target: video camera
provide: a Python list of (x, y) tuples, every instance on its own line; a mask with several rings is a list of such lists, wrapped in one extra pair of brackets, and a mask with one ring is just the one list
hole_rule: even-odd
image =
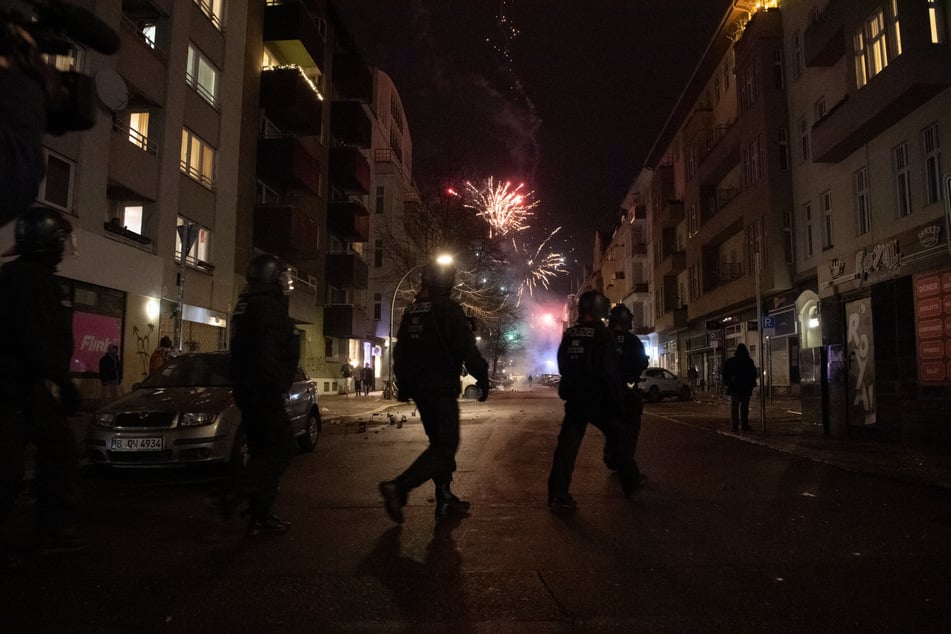
[(107, 55), (114, 54), (119, 48), (119, 35), (89, 11), (59, 0), (26, 0), (20, 4), (31, 8), (34, 16), (28, 16), (16, 10), (0, 10), (0, 56), (7, 60), (6, 67), (26, 73), (42, 84), (46, 93), (46, 131), (55, 135), (92, 128), (95, 122), (93, 79), (89, 76), (75, 71), (59, 71), (47, 62), (43, 55), (67, 55), (79, 44)]

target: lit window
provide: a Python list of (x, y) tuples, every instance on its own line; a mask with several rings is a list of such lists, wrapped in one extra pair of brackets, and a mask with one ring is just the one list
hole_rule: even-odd
[(900, 22), (898, 12), (898, 4), (897, 0), (891, 0), (889, 10), (889, 14), (891, 41), (893, 49), (893, 58), (902, 54), (902, 48), (900, 26)]
[(129, 133), (129, 142), (144, 150), (149, 150), (149, 141), (148, 137), (149, 131), (149, 112), (130, 112)]
[(219, 72), (211, 63), (193, 44), (189, 44), (187, 59), (186, 82), (200, 95), (213, 106), (217, 105), (218, 97), (218, 76)]
[[(192, 234), (194, 241), (191, 248), (187, 253), (186, 260), (193, 264), (206, 264), (211, 263), (211, 230), (180, 216), (177, 219), (177, 226), (188, 225), (192, 225), (192, 232), (198, 231)], [(177, 229), (176, 234), (175, 250), (176, 258), (181, 259), (182, 245), (181, 235)]]
[(890, 60), (899, 55), (902, 51), (899, 20), (896, 0), (891, 0), (889, 7), (889, 20), (887, 28), (885, 14), (882, 9), (877, 9), (853, 35), (853, 41), (856, 85), (860, 89), (887, 67)]
[(143, 232), (143, 221), (144, 211), (142, 205), (127, 205), (122, 207), (122, 213), (121, 222), (123, 227), (128, 230), (141, 235)]
[(193, 0), (195, 4), (199, 7), (204, 15), (209, 18), (214, 26), (221, 31), (225, 6), (225, 0)]
[(186, 128), (183, 128), (182, 135), (180, 170), (191, 178), (210, 188), (214, 187), (214, 164), (215, 150)]
[[(930, 32), (930, 42), (937, 44), (945, 43), (945, 30), (944, 13), (943, 13), (940, 0), (928, 0), (928, 9)], [(897, 0), (893, 0), (895, 3)]]

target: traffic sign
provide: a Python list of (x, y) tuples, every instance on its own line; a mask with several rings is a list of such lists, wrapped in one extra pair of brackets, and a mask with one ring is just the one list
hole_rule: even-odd
[(775, 336), (775, 325), (774, 318), (770, 316), (763, 316), (763, 336), (770, 337)]

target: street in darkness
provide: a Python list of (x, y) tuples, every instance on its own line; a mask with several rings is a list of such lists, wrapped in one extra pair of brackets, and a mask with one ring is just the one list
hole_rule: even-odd
[[(561, 419), (561, 402), (550, 387), (528, 392), (494, 393), (487, 403), (462, 401), (462, 440), (453, 490), (473, 503), (471, 517), (436, 527), (432, 487), (424, 486), (411, 493), (403, 527), (395, 526), (385, 514), (375, 485), (402, 470), (425, 445), (425, 435), (411, 405), (398, 404), (392, 411), (408, 417), (405, 426), (389, 425), (385, 416), (366, 416), (365, 425), (326, 422), (316, 452), (298, 456), (284, 478), (276, 512), (294, 523), (287, 535), (264, 540), (245, 537), (243, 520), (222, 524), (203, 510), (200, 500), (217, 481), (215, 472), (95, 471), (83, 478), (87, 528), (95, 551), (76, 557), (30, 561), (3, 573), (5, 631), (150, 632), (326, 632), (330, 631), (535, 632), (590, 631), (604, 632), (711, 631), (750, 632), (948, 632), (951, 619), (951, 491), (850, 472), (715, 433), (728, 427), (728, 407), (701, 401), (646, 404), (638, 461), (651, 480), (631, 502), (622, 498), (618, 481), (601, 463), (602, 435), (589, 426), (571, 485), (580, 507), (574, 515), (555, 516), (546, 507), (546, 479)], [(21, 501), (16, 529), (24, 532), (28, 501)]]

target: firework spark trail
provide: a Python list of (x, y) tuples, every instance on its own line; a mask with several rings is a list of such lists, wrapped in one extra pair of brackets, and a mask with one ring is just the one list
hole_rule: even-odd
[(530, 201), (533, 192), (521, 193), (524, 183), (513, 188), (510, 182), (495, 184), (493, 177), (489, 177), (481, 188), (470, 182), (465, 183), (470, 200), (464, 206), (475, 210), (489, 225), (489, 237), (503, 237), (509, 234), (522, 231), (528, 228), (527, 219), (534, 214), (530, 211), (538, 205), (539, 201)]
[(518, 292), (518, 303), (519, 305), (526, 290), (531, 297), (539, 286), (548, 289), (552, 278), (566, 272), (564, 255), (550, 250), (546, 251), (546, 246), (559, 231), (562, 227), (558, 227), (545, 238), (533, 252), (523, 243), (520, 247), (513, 237), (512, 242), (515, 253), (519, 261), (515, 265), (521, 265), (521, 279)]

